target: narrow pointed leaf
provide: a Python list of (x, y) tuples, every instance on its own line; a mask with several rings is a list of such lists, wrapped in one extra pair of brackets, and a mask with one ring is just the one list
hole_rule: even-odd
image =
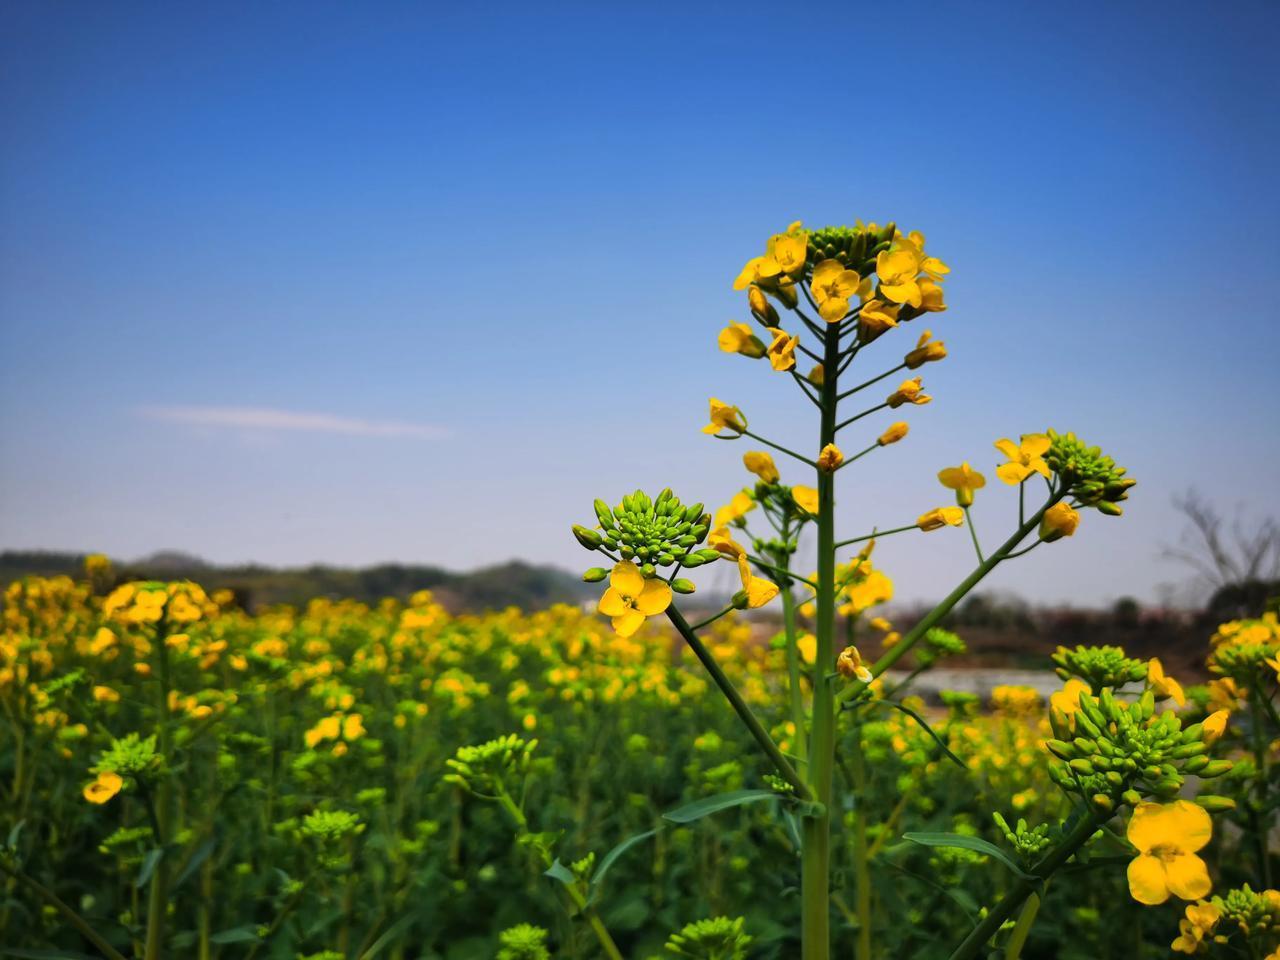
[(656, 835), (657, 828), (633, 836), (623, 841), (610, 850), (601, 861), (590, 881), (590, 896), (588, 902), (594, 902), (604, 877), (607, 872), (618, 858), (633, 846)]
[(902, 834), (904, 839), (924, 846), (961, 848), (981, 853), (992, 857), (1005, 865), (1016, 875), (1023, 879), (1038, 882), (1038, 878), (1027, 873), (1001, 849), (988, 841), (975, 837), (950, 833), (932, 833), (910, 832)]
[(753, 789), (728, 792), (699, 800), (663, 814), (665, 820), (682, 824), (693, 822), (710, 814), (741, 805), (760, 801), (777, 799), (779, 795), (772, 790)]

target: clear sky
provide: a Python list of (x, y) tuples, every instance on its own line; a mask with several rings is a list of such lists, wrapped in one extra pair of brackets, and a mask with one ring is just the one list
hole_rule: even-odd
[[(842, 474), (840, 514), (848, 535), (905, 522), (948, 499), (933, 474), (966, 458), (991, 478), (975, 517), (988, 542), (1013, 523), (1014, 497), (994, 480), (995, 438), (1057, 426), (1104, 446), (1140, 480), (1123, 519), (1088, 514), (1074, 539), (1039, 550), (990, 582), (1040, 600), (1096, 603), (1128, 593), (1150, 600), (1184, 572), (1158, 556), (1180, 527), (1170, 500), (1191, 485), (1254, 516), (1273, 509), (1280, 471), (1276, 149), (1280, 144), (1280, 6), (1273, 2), (1024, 4), (615, 4), (28, 3), (0, 6), (0, 547), (100, 549), (125, 558), (174, 547), (228, 563), (427, 561), (461, 569), (514, 557), (584, 567), (568, 525), (591, 520), (590, 499), (671, 484), (684, 499), (720, 503), (748, 479), (738, 459), (749, 446), (701, 436), (710, 394), (743, 406), (758, 431), (812, 445), (813, 411), (784, 376), (716, 350), (716, 331), (746, 311), (731, 283), (742, 263), (784, 225), (896, 219), (952, 265), (947, 311), (931, 324), (952, 356), (922, 371), (934, 403), (911, 411), (911, 437)], [(938, 596), (970, 568), (970, 546), (962, 530), (886, 539), (879, 557), (905, 599)], [(870, 377), (898, 358), (925, 324), (918, 321), (863, 353), (855, 367)], [(868, 438), (890, 419), (868, 418)]]

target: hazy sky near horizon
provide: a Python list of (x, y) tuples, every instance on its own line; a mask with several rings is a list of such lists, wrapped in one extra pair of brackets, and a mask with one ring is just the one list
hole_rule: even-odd
[[(1275, 152), (1280, 144), (1280, 4), (996, 4), (830, 5), (554, 5), (8, 3), (0, 13), (0, 548), (100, 549), (125, 558), (174, 547), (222, 562), (362, 564), (393, 559), (465, 568), (516, 557), (580, 568), (589, 562), (567, 529), (637, 485), (719, 504), (748, 480), (739, 457), (756, 443), (719, 443), (700, 434), (710, 394), (741, 405), (765, 436), (816, 436), (812, 410), (786, 377), (716, 350), (717, 330), (747, 314), (731, 283), (742, 263), (784, 225), (895, 219), (951, 264), (947, 312), (928, 322), (952, 356), (922, 370), (933, 404), (909, 410), (910, 438), (841, 474), (840, 515), (847, 536), (901, 523), (950, 500), (934, 473), (966, 458), (989, 476), (974, 517), (989, 547), (1015, 522), (1016, 497), (994, 478), (994, 439), (1057, 426), (1102, 445), (1140, 481), (1121, 520), (1088, 513), (1077, 535), (999, 571), (988, 585), (1047, 602), (1098, 603), (1129, 593), (1150, 601), (1187, 574), (1158, 555), (1181, 527), (1170, 501), (1191, 486), (1250, 518), (1273, 512), (1280, 473)], [(951, 530), (884, 539), (878, 557), (905, 600), (939, 596), (972, 566), (967, 534)], [(892, 366), (927, 324), (920, 319), (861, 354), (851, 378)], [(878, 414), (844, 444), (856, 450), (894, 417)]]

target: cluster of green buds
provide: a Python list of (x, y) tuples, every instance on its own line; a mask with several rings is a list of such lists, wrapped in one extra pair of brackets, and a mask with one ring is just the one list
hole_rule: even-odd
[[(1055, 738), (1045, 741), (1046, 748), (1059, 762), (1049, 765), (1050, 777), (1067, 792), (1077, 794), (1103, 812), (1113, 811), (1121, 802), (1133, 806), (1150, 796), (1167, 802), (1177, 797), (1189, 774), (1208, 780), (1231, 770), (1230, 761), (1210, 759), (1202, 722), (1183, 728), (1177, 714), (1171, 710), (1155, 714), (1155, 693), (1149, 689), (1133, 702), (1121, 703), (1108, 687), (1096, 696), (1082, 690), (1074, 711), (1051, 710), (1050, 718)], [(1235, 803), (1224, 797), (1201, 795), (1195, 801), (1211, 812), (1232, 808)]]
[(877, 254), (889, 249), (896, 232), (896, 224), (891, 222), (882, 227), (873, 225), (839, 226), (829, 226), (810, 232), (808, 240), (807, 265), (810, 269), (817, 264), (826, 260), (834, 260), (865, 277), (875, 272)]
[(442, 777), (445, 782), (455, 784), (472, 793), (490, 795), (503, 787), (505, 776), (510, 772), (522, 775), (528, 772), (538, 740), (525, 740), (514, 733), (478, 745), (460, 747), (453, 758), (447, 760), (446, 764), (452, 772)]
[(1001, 813), (993, 812), (993, 820), (1024, 865), (1031, 865), (1038, 861), (1040, 857), (1055, 841), (1052, 828), (1047, 824), (1040, 824), (1033, 828), (1029, 828), (1025, 818), (1019, 818), (1012, 828)]
[(689, 923), (669, 938), (665, 946), (667, 951), (678, 956), (698, 960), (745, 960), (752, 938), (744, 932), (745, 920), (741, 917), (732, 919), (722, 916)]
[(311, 842), (319, 848), (319, 864), (327, 869), (338, 870), (346, 868), (350, 863), (350, 854), (344, 842), (364, 832), (365, 826), (357, 814), (341, 810), (320, 810), (303, 817), (297, 835)]
[(1057, 475), (1063, 486), (1080, 506), (1094, 507), (1102, 513), (1113, 516), (1121, 516), (1122, 510), (1118, 503), (1128, 498), (1128, 490), (1138, 481), (1124, 477), (1126, 469), (1117, 466), (1112, 458), (1102, 454), (1099, 447), (1088, 447), (1072, 433), (1060, 434), (1051, 429), (1047, 431), (1051, 446), (1043, 458), (1051, 470)]
[(939, 627), (933, 627), (926, 632), (912, 652), (918, 666), (926, 668), (947, 657), (963, 655), (967, 650), (967, 645), (958, 634)]
[(551, 960), (551, 955), (547, 948), (546, 943), (549, 934), (547, 930), (527, 923), (523, 923), (502, 931), (499, 935), (499, 949), (495, 960)]
[(1067, 680), (1075, 676), (1087, 683), (1094, 695), (1106, 688), (1119, 688), (1130, 682), (1139, 682), (1147, 679), (1148, 667), (1146, 662), (1128, 657), (1122, 648), (1115, 646), (1085, 646), (1081, 645), (1072, 650), (1060, 645), (1051, 658), (1060, 679)]
[(164, 760), (157, 750), (157, 741), (155, 735), (144, 738), (137, 733), (129, 733), (125, 737), (113, 739), (109, 748), (102, 753), (93, 769), (98, 773), (113, 773), (123, 777), (132, 777), (143, 782), (154, 779), (164, 767)]
[(1280, 934), (1280, 892), (1273, 890), (1256, 892), (1246, 883), (1240, 888), (1228, 891), (1225, 896), (1214, 896), (1209, 902), (1218, 912), (1219, 918), (1213, 931), (1218, 942), (1228, 942), (1237, 932), (1248, 944), (1262, 946), (1255, 955), (1260, 956), (1275, 945), (1274, 941)]
[(1211, 639), (1211, 650), (1207, 662), (1210, 672), (1231, 678), (1246, 687), (1253, 687), (1260, 675), (1274, 674), (1274, 663), (1280, 660), (1280, 621), (1274, 612), (1268, 612), (1259, 618), (1233, 621), (1221, 624)]
[[(574, 536), (585, 549), (615, 551), (623, 559), (636, 561), (645, 577), (655, 576), (657, 566), (668, 566), (677, 563), (685, 567), (695, 567), (718, 559), (720, 554), (712, 549), (695, 549), (705, 540), (710, 528), (711, 515), (704, 513), (701, 502), (685, 507), (668, 487), (653, 499), (640, 490), (623, 497), (622, 502), (612, 509), (601, 499), (593, 501), (600, 529), (591, 529), (578, 525), (573, 526)], [(583, 578), (593, 583), (604, 578), (593, 569)]]

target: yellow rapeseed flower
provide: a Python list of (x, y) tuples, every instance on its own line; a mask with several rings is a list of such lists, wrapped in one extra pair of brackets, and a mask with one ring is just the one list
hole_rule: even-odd
[(713, 521), (713, 526), (720, 527), (730, 524), (741, 518), (747, 513), (756, 508), (756, 502), (748, 492), (744, 490), (737, 493), (731, 498), (730, 502), (716, 512)]
[(1210, 745), (1222, 737), (1225, 733), (1230, 713), (1225, 709), (1220, 709), (1210, 714), (1203, 722), (1202, 733), (1202, 740), (1206, 745)]
[(738, 566), (743, 589), (746, 593), (749, 607), (753, 609), (764, 605), (778, 595), (779, 589), (777, 585), (766, 579), (757, 577), (752, 574), (746, 550), (731, 537), (727, 528), (721, 527), (712, 532), (708, 538), (708, 544), (726, 557), (735, 561)]
[(99, 772), (96, 779), (84, 788), (83, 795), (87, 801), (97, 804), (105, 804), (121, 790), (123, 785), (123, 779), (116, 773), (108, 771)]
[(1197, 900), (1211, 892), (1211, 882), (1205, 863), (1197, 854), (1211, 839), (1212, 822), (1208, 813), (1198, 805), (1184, 800), (1177, 800), (1169, 804), (1141, 803), (1135, 808), (1127, 828), (1127, 838), (1138, 849), (1138, 856), (1128, 865), (1127, 876), (1131, 894), (1140, 904), (1155, 905), (1165, 902), (1171, 894), (1185, 900)]
[(718, 337), (718, 345), (723, 352), (740, 354), (755, 359), (763, 357), (766, 352), (765, 344), (751, 332), (751, 328), (745, 324), (731, 321), (720, 333)]
[(791, 488), (793, 500), (802, 510), (811, 515), (816, 516), (819, 511), (819, 498), (818, 491), (814, 488), (802, 485), (796, 485)]
[(672, 591), (666, 583), (656, 578), (645, 578), (637, 565), (629, 561), (620, 561), (614, 568), (610, 576), (610, 586), (599, 601), (598, 612), (611, 618), (614, 630), (621, 637), (626, 638), (635, 633), (648, 617), (662, 614), (672, 602)]
[(1189, 904), (1186, 908), (1184, 918), (1179, 921), (1179, 935), (1170, 946), (1173, 951), (1194, 954), (1200, 951), (1200, 945), (1216, 926), (1221, 916), (1221, 910), (1211, 902), (1202, 901), (1195, 904)]
[(855, 678), (865, 683), (870, 683), (873, 678), (872, 672), (865, 664), (856, 646), (851, 645), (844, 648), (838, 656), (836, 667), (838, 674), (851, 679)]
[(758, 451), (749, 451), (743, 455), (743, 461), (746, 469), (757, 476), (764, 482), (770, 484), (778, 482), (780, 475), (774, 460), (768, 452)]
[(922, 531), (927, 532), (939, 529), (947, 525), (958, 526), (963, 525), (964, 511), (958, 507), (940, 507), (923, 514), (917, 519), (916, 524)]
[(858, 273), (847, 268), (837, 260), (829, 259), (821, 262), (814, 267), (810, 286), (818, 306), (819, 314), (830, 323), (839, 322), (849, 311), (851, 298), (858, 294), (862, 279)]
[(767, 353), (772, 367), (776, 371), (786, 371), (792, 369), (795, 365), (795, 351), (799, 342), (799, 337), (791, 335), (779, 328), (769, 328), (773, 338), (767, 349)]
[(947, 352), (944, 342), (932, 340), (932, 334), (930, 330), (925, 330), (917, 343), (916, 348), (906, 354), (904, 358), (905, 365), (910, 369), (916, 369), (925, 363), (939, 361), (947, 356)]
[(900, 308), (899, 304), (887, 304), (879, 299), (870, 299), (864, 303), (859, 314), (859, 338), (862, 343), (870, 343), (891, 328), (897, 326)]
[(1050, 708), (1060, 712), (1067, 717), (1072, 717), (1079, 709), (1080, 695), (1091, 692), (1088, 684), (1081, 680), (1073, 677), (1067, 680), (1063, 689), (1050, 695)]
[(1185, 705), (1186, 697), (1182, 687), (1175, 679), (1165, 674), (1161, 661), (1153, 656), (1148, 663), (1148, 671), (1147, 680), (1148, 686), (1153, 692), (1158, 700), (1171, 698), (1180, 706)]
[(743, 420), (741, 411), (738, 407), (726, 404), (713, 397), (709, 399), (710, 415), (710, 423), (701, 430), (707, 434), (715, 434), (725, 430), (740, 435), (746, 430), (746, 425)]
[(1001, 480), (1010, 485), (1018, 485), (1035, 471), (1047, 479), (1051, 476), (1043, 455), (1050, 449), (1050, 441), (1047, 436), (1040, 434), (1021, 435), (1021, 442), (1017, 445), (1005, 437), (995, 442), (995, 447), (1008, 458), (1008, 462), (997, 467), (997, 474)]
[(891, 408), (896, 408), (907, 403), (919, 405), (929, 403), (932, 397), (921, 392), (922, 388), (922, 377), (917, 377), (902, 382), (894, 393), (890, 394), (886, 401)]
[(914, 247), (902, 246), (894, 250), (882, 251), (876, 258), (876, 272), (880, 282), (880, 290), (890, 301), (900, 304), (909, 304), (914, 307), (921, 307), (922, 293), (917, 278), (920, 271), (920, 261)]
[(962, 507), (973, 505), (974, 497), (974, 491), (983, 488), (986, 483), (984, 475), (972, 469), (967, 461), (956, 467), (945, 468), (938, 473), (938, 478), (943, 486), (956, 492), (957, 504)]

